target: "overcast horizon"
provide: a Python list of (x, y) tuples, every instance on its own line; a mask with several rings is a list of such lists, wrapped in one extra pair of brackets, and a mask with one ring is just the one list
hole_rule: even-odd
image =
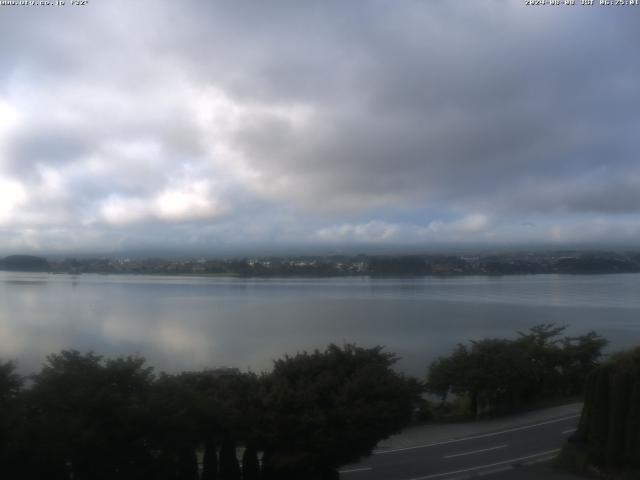
[(423, 251), (464, 249), (633, 247), (640, 236), (640, 165), (638, 151), (640, 58), (637, 54), (640, 7), (528, 7), (520, 0), (367, 2), (319, 1), (91, 1), (85, 6), (0, 6), (0, 246), (0, 253), (116, 253), (137, 251), (218, 253), (291, 252)]

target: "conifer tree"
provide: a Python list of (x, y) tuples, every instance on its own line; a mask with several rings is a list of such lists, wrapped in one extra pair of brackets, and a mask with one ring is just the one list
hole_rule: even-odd
[(260, 477), (260, 470), (258, 458), (257, 453), (256, 447), (250, 444), (246, 448), (243, 455), (242, 464), (243, 480), (258, 480)]
[(232, 435), (226, 434), (223, 439), (220, 452), (220, 473), (219, 478), (222, 480), (241, 480), (241, 475), (240, 466), (236, 454), (236, 447), (235, 442), (231, 436)]
[(218, 466), (217, 447), (214, 439), (210, 437), (205, 441), (205, 446), (203, 459), (203, 463), (202, 480), (218, 480)]

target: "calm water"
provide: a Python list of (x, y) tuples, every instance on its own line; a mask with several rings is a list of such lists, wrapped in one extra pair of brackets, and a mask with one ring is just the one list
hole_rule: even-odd
[(0, 357), (17, 359), (23, 372), (36, 370), (46, 355), (64, 348), (94, 351), (111, 356), (139, 352), (158, 368), (173, 371), (211, 366), (231, 366), (258, 371), (270, 368), (271, 361), (284, 353), (325, 346), (331, 342), (354, 342), (363, 346), (383, 345), (402, 356), (399, 369), (421, 376), (432, 359), (462, 341), (490, 336), (508, 336), (543, 321), (570, 325), (568, 332), (576, 335), (594, 329), (611, 340), (613, 350), (640, 344), (640, 274), (591, 276), (540, 275), (534, 276), (392, 279), (347, 278), (341, 279), (257, 279), (83, 275), (78, 276), (0, 272)]

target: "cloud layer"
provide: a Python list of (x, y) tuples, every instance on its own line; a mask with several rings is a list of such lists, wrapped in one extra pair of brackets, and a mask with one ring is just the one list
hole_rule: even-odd
[(491, 0), (468, 3), (373, 1), (358, 5), (337, 1), (309, 2), (127, 2), (116, 0), (79, 7), (1, 7), (0, 40), (8, 47), (0, 58), (0, 250), (117, 250), (144, 246), (211, 249), (224, 245), (339, 245), (556, 244), (612, 242), (633, 243), (640, 232), (640, 167), (637, 143), (640, 58), (629, 48), (640, 40), (635, 9), (598, 7), (528, 8), (518, 2)]

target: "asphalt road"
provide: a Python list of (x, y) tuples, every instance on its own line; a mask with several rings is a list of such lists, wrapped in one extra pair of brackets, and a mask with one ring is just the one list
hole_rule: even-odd
[(358, 464), (351, 465), (341, 470), (341, 480), (455, 480), (480, 476), (490, 478), (495, 475), (504, 478), (504, 472), (515, 468), (548, 462), (556, 456), (568, 435), (575, 430), (579, 415), (572, 414), (496, 431), (449, 440), (378, 451)]

